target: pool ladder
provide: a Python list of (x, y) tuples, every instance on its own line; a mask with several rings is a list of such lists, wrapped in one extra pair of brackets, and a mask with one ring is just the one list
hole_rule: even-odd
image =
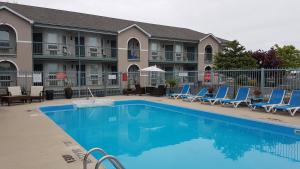
[(91, 153), (96, 152), (96, 151), (103, 155), (103, 157), (98, 160), (95, 166), (95, 169), (98, 169), (102, 163), (106, 160), (109, 160), (112, 165), (117, 169), (125, 169), (125, 168), (116, 157), (113, 156), (106, 153), (103, 149), (99, 148), (94, 148), (90, 150), (85, 154), (83, 161), (83, 169), (87, 169), (88, 157)]

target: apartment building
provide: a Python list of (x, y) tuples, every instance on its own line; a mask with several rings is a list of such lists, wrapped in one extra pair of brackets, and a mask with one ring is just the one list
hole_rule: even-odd
[[(152, 65), (156, 65), (171, 74), (165, 76), (172, 76), (172, 72), (185, 71), (201, 71), (211, 68), (214, 53), (219, 52), (225, 40), (216, 37), (212, 34), (207, 34), (188, 29), (119, 19), (60, 10), (8, 3), (0, 2), (0, 71), (30, 72), (35, 71), (45, 72), (49, 79), (55, 78), (57, 72), (76, 72), (72, 75), (76, 80), (77, 85), (100, 85), (95, 79), (103, 72), (117, 72), (128, 73), (128, 79), (130, 74), (136, 73), (141, 69)], [(13, 77), (5, 77), (13, 81)], [(17, 74), (16, 78), (21, 75)], [(127, 81), (122, 84), (126, 85)], [(86, 79), (90, 79), (88, 83)]]

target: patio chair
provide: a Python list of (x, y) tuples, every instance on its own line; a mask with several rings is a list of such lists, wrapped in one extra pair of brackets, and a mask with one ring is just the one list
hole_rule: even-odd
[(31, 88), (29, 98), (32, 103), (32, 100), (39, 100), (41, 103), (44, 99), (44, 96), (43, 91), (44, 87), (42, 86), (31, 86)]
[(273, 112), (276, 112), (278, 110), (286, 111), (290, 113), (291, 116), (294, 116), (297, 111), (300, 110), (300, 90), (295, 90), (293, 91), (288, 104), (277, 105), (272, 108)]
[(208, 98), (203, 98), (199, 100), (202, 102), (208, 102), (212, 105), (213, 105), (217, 102), (219, 102), (224, 99), (225, 99), (226, 96), (228, 91), (228, 87), (226, 86), (223, 86), (219, 87), (219, 88), (215, 96), (216, 97)]
[(220, 101), (223, 104), (221, 105), (231, 104), (236, 108), (240, 105), (238, 104), (244, 103), (248, 104), (249, 101), (248, 98), (250, 90), (250, 88), (248, 87), (240, 87), (236, 96), (235, 99), (224, 99)]
[(2, 106), (5, 101), (9, 107), (11, 103), (15, 101), (18, 101), (27, 102), (28, 98), (28, 96), (27, 95), (23, 95), (21, 89), (21, 87), (19, 86), (15, 86), (11, 87), (8, 87), (8, 94), (10, 95), (6, 96), (2, 96), (1, 101)]
[(181, 97), (185, 96), (189, 95), (190, 91), (190, 86), (187, 84), (185, 84), (182, 89), (180, 93), (175, 93), (170, 95), (169, 98), (175, 98), (173, 99), (183, 98)]
[(283, 103), (284, 96), (285, 94), (285, 90), (281, 89), (273, 89), (270, 97), (268, 101), (269, 102), (260, 102), (252, 104), (249, 105), (250, 109), (252, 110), (256, 110), (256, 108), (264, 108), (266, 112), (270, 112), (274, 106), (279, 105)]
[(202, 98), (204, 98), (207, 93), (208, 93), (208, 89), (205, 87), (206, 88), (202, 88), (196, 95), (188, 95), (183, 97), (183, 101), (186, 101), (193, 102)]

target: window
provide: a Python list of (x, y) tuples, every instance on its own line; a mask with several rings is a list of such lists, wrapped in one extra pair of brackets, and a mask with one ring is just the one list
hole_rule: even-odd
[(152, 42), (150, 45), (150, 49), (151, 55), (153, 60), (156, 60), (158, 55), (158, 44), (156, 42)]
[(67, 44), (67, 38), (64, 34), (64, 36), (62, 36), (62, 44), (65, 45)]
[(89, 40), (89, 45), (94, 47), (98, 45), (97, 38), (95, 37), (90, 37)]
[(47, 65), (47, 71), (50, 73), (57, 72), (58, 70), (58, 64), (54, 64), (53, 62), (53, 64), (51, 63)]
[(92, 64), (94, 65), (90, 65), (90, 76), (91, 84), (94, 85), (98, 85), (98, 65)]
[(153, 42), (152, 42), (150, 47), (151, 51), (157, 51), (158, 50), (158, 46), (157, 43)]
[(181, 53), (182, 52), (182, 48), (181, 45), (176, 45), (175, 48), (175, 52), (177, 53)]
[(207, 45), (205, 48), (205, 63), (207, 64), (211, 64), (213, 59), (213, 50), (211, 45)]
[(48, 43), (57, 43), (58, 41), (58, 37), (56, 33), (48, 33), (47, 37)]
[(0, 47), (9, 47), (10, 46), (9, 43), (10, 37), (9, 36), (9, 32), (7, 31), (0, 31)]
[(180, 61), (182, 56), (182, 46), (177, 44), (176, 46), (175, 44), (175, 55), (177, 60)]
[(98, 42), (96, 37), (90, 37), (88, 42), (89, 46), (90, 57), (91, 56), (96, 57), (98, 54), (98, 47), (97, 49)]
[(91, 74), (97, 74), (98, 70), (98, 65), (92, 64), (94, 65), (90, 65)]
[(134, 38), (133, 38), (129, 40), (128, 45), (128, 60), (138, 60), (140, 55), (140, 45), (138, 40)]

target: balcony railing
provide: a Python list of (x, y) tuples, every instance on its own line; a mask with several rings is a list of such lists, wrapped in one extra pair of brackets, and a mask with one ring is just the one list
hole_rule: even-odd
[(193, 52), (182, 52), (164, 51), (150, 51), (149, 54), (149, 61), (152, 62), (177, 62), (190, 63), (188, 62), (196, 63), (197, 61), (197, 53)]
[(59, 43), (46, 43), (34, 42), (33, 45), (33, 54), (35, 58), (41, 58), (70, 59), (75, 59), (79, 57), (82, 58), (93, 60), (98, 60), (96, 59), (105, 60), (116, 60), (117, 58), (117, 49), (115, 48), (105, 48), (98, 46), (76, 45), (65, 44)]
[(205, 53), (204, 56), (204, 63), (207, 64), (212, 64), (213, 62), (213, 54), (209, 53)]

